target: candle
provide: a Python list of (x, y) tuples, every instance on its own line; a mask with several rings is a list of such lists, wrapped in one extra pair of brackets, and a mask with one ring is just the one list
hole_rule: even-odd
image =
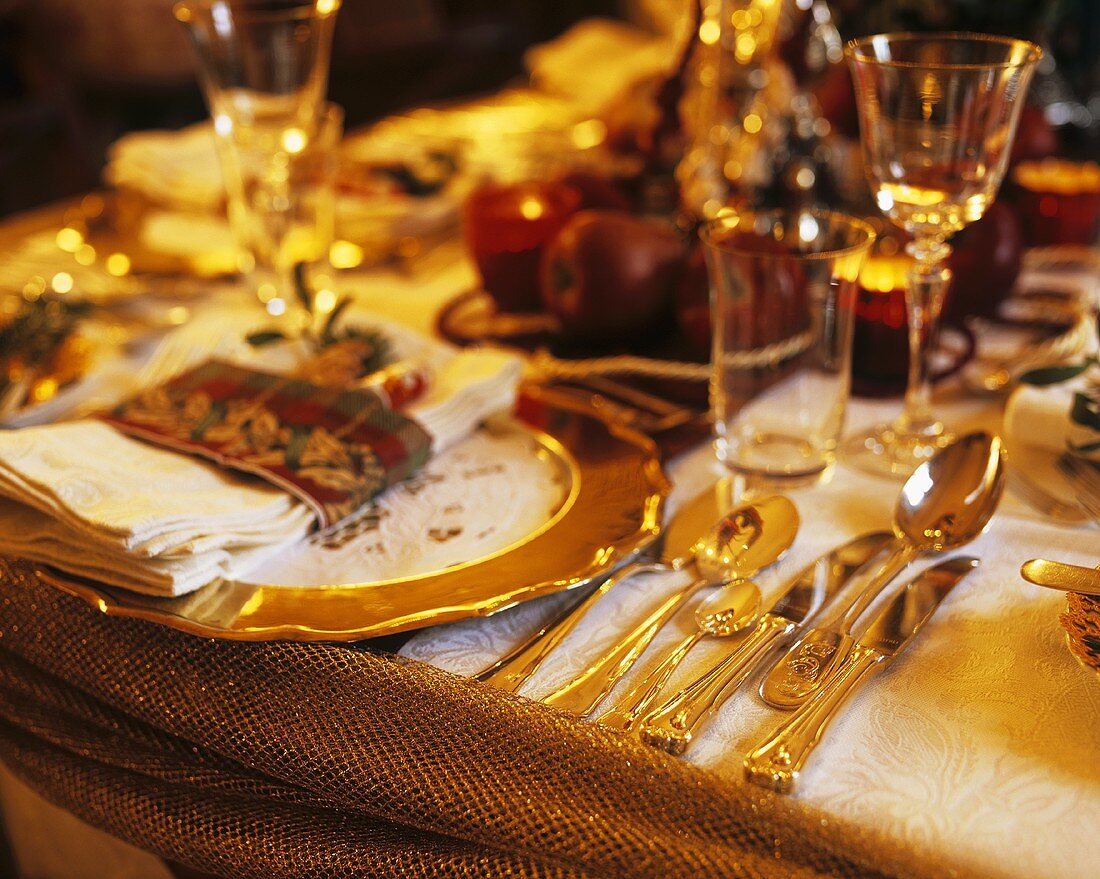
[(481, 188), (470, 196), (464, 207), (464, 229), (467, 246), (482, 278), (483, 286), (502, 312), (531, 312), (540, 309), (539, 264), (544, 246), (549, 243), (580, 205), (580, 193), (573, 188), (559, 184), (524, 183), (512, 185), (492, 185)]
[(912, 262), (908, 256), (876, 254), (868, 258), (860, 274), (856, 303), (856, 315), (852, 354), (853, 391), (860, 396), (889, 396), (899, 394), (906, 388), (909, 357), (905, 295), (908, 269)]
[(1041, 161), (1019, 163), (1013, 174), (1018, 212), (1024, 229), (1026, 243), (1030, 246), (1073, 244), (1089, 245), (1095, 243), (1100, 225), (1100, 165), (1094, 162), (1076, 163), (1059, 159), (1046, 159)]

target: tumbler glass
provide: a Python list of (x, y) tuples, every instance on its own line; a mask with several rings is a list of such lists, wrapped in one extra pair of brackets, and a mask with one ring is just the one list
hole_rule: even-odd
[(817, 481), (832, 473), (850, 389), (851, 350), (858, 276), (875, 237), (872, 227), (864, 221), (833, 212), (729, 212), (707, 223), (701, 231), (712, 289), (712, 360), (711, 399), (717, 457), (731, 472), (789, 485)]

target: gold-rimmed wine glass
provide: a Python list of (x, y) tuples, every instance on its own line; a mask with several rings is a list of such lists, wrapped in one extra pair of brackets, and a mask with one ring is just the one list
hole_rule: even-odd
[(880, 210), (913, 237), (906, 249), (914, 259), (907, 281), (910, 363), (904, 410), (896, 420), (846, 442), (847, 460), (863, 469), (884, 474), (906, 475), (952, 440), (931, 407), (931, 378), (939, 318), (950, 274), (946, 264), (952, 235), (981, 217), (995, 197), (1003, 177), (1029, 82), (1042, 50), (1023, 40), (965, 33), (901, 34), (876, 35), (851, 41), (845, 49), (857, 94), (865, 170)]

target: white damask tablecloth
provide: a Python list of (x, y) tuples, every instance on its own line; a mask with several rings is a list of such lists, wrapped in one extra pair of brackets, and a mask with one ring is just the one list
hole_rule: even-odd
[[(1100, 677), (1078, 666), (1066, 649), (1058, 619), (1062, 597), (1024, 584), (1017, 573), (1021, 562), (1038, 554), (1088, 566), (1100, 563), (1100, 531), (1064, 529), (1043, 521), (1012, 497), (1006, 497), (988, 532), (966, 550), (981, 557), (983, 566), (951, 595), (911, 649), (864, 688), (832, 726), (804, 772), (797, 796), (824, 809), (950, 857), (961, 876), (1085, 879), (1100, 872)], [(17, 851), (29, 877), (154, 876), (159, 866), (57, 812), (4, 775), (0, 792)], [(765, 594), (824, 551), (860, 532), (889, 525), (898, 486), (841, 467), (829, 485), (793, 492), (804, 525), (788, 557), (757, 578)], [(472, 673), (491, 663), (569, 599), (554, 595), (487, 619), (473, 620), (420, 632), (402, 649), (405, 654), (459, 673)], [(643, 576), (616, 587), (522, 691), (536, 698), (582, 669), (622, 628), (644, 616), (681, 574)], [(410, 279), (384, 272), (362, 277), (356, 283), (360, 305), (429, 332), (440, 304), (475, 281), (468, 264), (460, 262), (427, 278)], [(742, 694), (730, 701), (686, 756), (731, 778), (739, 776), (742, 753), (769, 733), (780, 717), (754, 697), (751, 681)], [(720, 476), (706, 447), (687, 452), (667, 466), (674, 486), (669, 511)], [(954, 428), (1000, 429), (998, 408), (948, 392), (940, 401), (942, 415)], [(688, 632), (689, 613), (667, 628), (618, 693), (655, 665), (658, 652)], [(856, 402), (849, 408), (852, 427), (893, 415), (897, 405)], [(723, 645), (703, 644), (672, 682), (684, 680)], [(88, 851), (104, 852), (89, 862)]]
[[(1014, 497), (1007, 496), (989, 531), (966, 551), (982, 557), (982, 567), (951, 596), (912, 648), (857, 696), (835, 722), (803, 773), (798, 796), (829, 811), (878, 828), (921, 847), (950, 852), (961, 875), (1086, 878), (1100, 870), (1100, 678), (1079, 666), (1068, 653), (1058, 619), (1063, 597), (1025, 584), (1017, 572), (1022, 561), (1040, 554), (1084, 565), (1100, 565), (1100, 531), (1068, 529), (1046, 523)], [(889, 526), (897, 485), (841, 467), (829, 485), (792, 493), (804, 525), (788, 557), (757, 579), (766, 594), (820, 553), (860, 532)], [(538, 625), (566, 599), (551, 597), (486, 620), (474, 620), (419, 633), (402, 652), (459, 673), (472, 673), (487, 665)], [(679, 575), (642, 577), (617, 587), (522, 691), (537, 698), (579, 671), (628, 624), (645, 616)], [(689, 759), (732, 776), (739, 775), (742, 754), (772, 729), (780, 715), (763, 706), (748, 685), (687, 754)], [(706, 446), (683, 455), (668, 467), (674, 487), (670, 510), (721, 475)], [(954, 428), (1001, 429), (998, 406), (948, 392), (939, 410)], [(448, 284), (442, 276), (431, 289), (412, 290), (403, 302), (378, 292), (378, 306), (425, 329)], [(670, 645), (690, 630), (689, 613), (665, 630), (651, 652), (617, 690), (620, 695), (657, 663), (660, 645)], [(854, 401), (848, 422), (855, 427), (894, 415), (897, 404)], [(684, 680), (722, 644), (703, 647), (676, 679)], [(464, 289), (463, 268), (453, 273), (454, 289)]]

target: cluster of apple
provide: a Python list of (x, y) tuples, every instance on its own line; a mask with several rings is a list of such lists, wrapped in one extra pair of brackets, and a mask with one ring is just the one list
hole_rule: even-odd
[[(502, 312), (542, 311), (556, 317), (563, 341), (590, 348), (628, 346), (677, 335), (677, 349), (687, 356), (706, 360), (710, 345), (709, 287), (702, 253), (693, 229), (679, 228), (671, 221), (640, 216), (635, 211), (637, 180), (614, 179), (590, 172), (574, 172), (552, 182), (536, 184), (534, 211), (526, 188), (513, 186), (500, 207), (502, 187), (488, 199), (496, 202), (479, 217), (470, 209), (477, 195), (467, 205), (467, 239), (487, 290)], [(954, 278), (945, 306), (946, 321), (960, 323), (968, 315), (993, 313), (1015, 284), (1027, 239), (1011, 184), (985, 215), (954, 238), (950, 265)], [(840, 65), (818, 87), (815, 95), (838, 137), (859, 137), (850, 77)], [(1010, 164), (1046, 158), (1057, 151), (1057, 135), (1038, 108), (1025, 107)], [(895, 229), (886, 234), (902, 237)]]
[[(466, 238), (487, 290), (501, 312), (543, 311), (556, 317), (563, 341), (590, 348), (616, 348), (671, 334), (678, 322), (690, 344), (687, 353), (705, 360), (709, 349), (706, 276), (699, 257), (694, 256), (694, 236), (668, 220), (638, 215), (632, 208), (631, 183), (587, 172), (569, 174), (550, 183), (491, 188), (474, 194), (466, 208)], [(687, 287), (693, 295), (685, 298), (680, 291)]]
[(637, 216), (630, 211), (630, 201), (607, 180), (591, 175), (571, 175), (562, 182), (580, 191), (582, 209), (575, 213), (546, 247), (540, 264), (539, 283), (542, 307), (558, 319), (563, 334), (570, 340), (596, 344), (611, 339), (621, 342), (635, 341), (667, 329), (675, 314), (675, 294), (685, 272), (688, 247), (684, 233), (665, 220)]

